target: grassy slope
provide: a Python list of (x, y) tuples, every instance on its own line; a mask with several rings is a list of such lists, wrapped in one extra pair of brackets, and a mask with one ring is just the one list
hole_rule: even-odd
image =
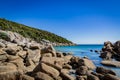
[(24, 36), (25, 37), (31, 38), (32, 39), (38, 42), (42, 41), (41, 40), (41, 39), (45, 39), (51, 41), (51, 42), (66, 43), (72, 43), (72, 42), (62, 37), (47, 31), (42, 30), (38, 29), (23, 25), (24, 24), (20, 24), (15, 22), (0, 18), (0, 29), (5, 30), (7, 30), (11, 31), (16, 32)]

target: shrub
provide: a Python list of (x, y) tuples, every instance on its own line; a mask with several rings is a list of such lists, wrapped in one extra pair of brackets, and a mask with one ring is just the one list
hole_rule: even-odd
[(9, 40), (9, 38), (7, 34), (3, 32), (0, 32), (0, 39)]

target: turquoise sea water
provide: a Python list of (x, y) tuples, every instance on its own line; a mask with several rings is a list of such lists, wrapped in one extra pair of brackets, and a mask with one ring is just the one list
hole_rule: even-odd
[[(59, 46), (54, 48), (58, 51), (65, 52), (69, 52), (73, 53), (74, 56), (82, 57), (86, 56), (93, 61), (96, 66), (102, 66), (110, 69), (116, 72), (117, 76), (119, 76), (120, 78), (120, 68), (109, 67), (101, 65), (100, 63), (102, 59), (99, 57), (100, 54), (94, 52), (94, 50), (96, 50), (100, 51), (102, 49), (103, 45), (78, 45), (74, 46)], [(93, 52), (90, 52), (90, 50), (93, 50)]]

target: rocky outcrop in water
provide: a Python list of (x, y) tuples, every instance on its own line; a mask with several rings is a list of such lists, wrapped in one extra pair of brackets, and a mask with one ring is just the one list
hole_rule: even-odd
[(119, 61), (120, 57), (120, 41), (118, 41), (113, 44), (109, 41), (108, 41), (104, 43), (104, 47), (102, 48), (102, 52), (100, 56), (102, 58), (106, 60), (111, 60), (113, 58)]
[[(120, 41), (118, 41), (113, 44), (109, 41), (107, 41), (106, 43), (105, 41), (103, 48), (102, 49), (102, 53), (101, 51), (100, 57), (103, 58), (103, 61), (100, 63), (107, 66), (117, 67), (120, 67), (120, 62), (119, 64), (120, 58)], [(115, 61), (111, 60), (113, 59), (117, 60)]]
[(118, 61), (112, 61), (104, 60), (100, 62), (102, 63), (100, 64), (106, 65), (104, 66), (109, 66), (116, 67), (120, 68), (120, 62)]

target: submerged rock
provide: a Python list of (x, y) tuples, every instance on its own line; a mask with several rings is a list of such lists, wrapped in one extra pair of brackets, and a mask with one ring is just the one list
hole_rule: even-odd
[(111, 70), (109, 70), (105, 68), (101, 67), (97, 67), (96, 70), (97, 73), (104, 74), (102, 75), (109, 74), (116, 75), (116, 73)]
[(110, 74), (106, 74), (103, 78), (103, 80), (120, 80), (120, 78), (119, 78), (116, 76)]
[(93, 52), (93, 50), (90, 50), (90, 52)]
[(105, 60), (101, 62), (102, 65), (115, 67), (120, 67), (120, 62), (118, 61), (111, 61)]
[(100, 53), (98, 52), (100, 51), (96, 50), (93, 52)]

